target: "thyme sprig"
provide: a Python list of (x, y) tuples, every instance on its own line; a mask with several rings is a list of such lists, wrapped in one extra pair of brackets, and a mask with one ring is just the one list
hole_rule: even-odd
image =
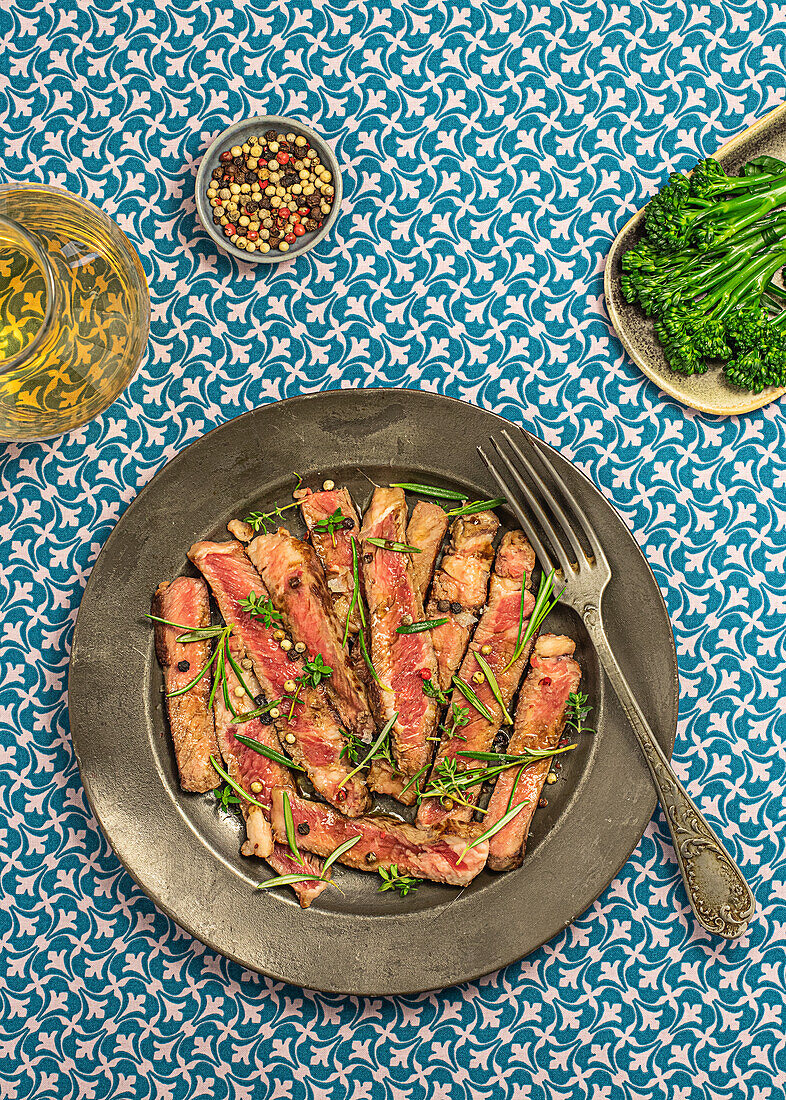
[(214, 789), (213, 793), (216, 799), (223, 810), (227, 812), (232, 812), (230, 806), (240, 807), (240, 798), (235, 794), (233, 789), (228, 783), (224, 782), (221, 786)]
[(329, 533), (331, 537), (332, 545), (335, 549), (336, 544), (335, 531), (343, 528), (348, 517), (344, 517), (340, 505), (333, 513), (324, 519), (317, 522), (313, 525), (313, 531), (317, 532), (321, 534)]
[[(250, 525), (257, 534), (261, 528), (266, 535), (268, 532), (268, 525), (274, 526), (276, 520), (282, 519), (284, 512), (299, 505), (300, 501), (296, 500), (284, 506), (275, 505), (270, 512), (252, 512), (244, 518), (244, 522)], [(294, 475), (296, 479), (295, 492), (299, 489), (302, 484), (302, 479), (300, 475), (295, 472)]]
[(447, 706), (449, 700), (447, 694), (443, 692), (438, 683), (432, 678), (423, 681), (422, 685), (424, 694), (435, 700), (440, 706)]
[[(446, 758), (435, 765), (426, 787), (421, 793), (421, 799), (432, 797), (458, 802), (475, 810), (476, 806), (465, 799), (464, 794), (512, 768), (524, 768), (535, 762), (574, 749), (574, 744), (560, 749), (540, 750), (530, 750), (521, 754), (511, 754), (462, 750), (458, 750), (453, 758)], [(472, 760), (487, 765), (483, 767), (461, 767), (461, 760)]]
[(263, 594), (257, 596), (252, 588), (246, 598), (239, 601), (240, 608), (250, 614), (252, 618), (259, 620), (268, 629), (279, 623), (282, 617), (280, 612), (275, 609), (271, 599)]
[[(396, 712), (385, 725), (380, 733), (369, 749), (367, 754), (340, 782), (337, 789), (339, 789), (355, 775), (356, 773), (370, 765), (370, 764), (387, 738), (389, 744), (389, 735), (398, 717), (398, 712)], [(391, 761), (392, 764), (392, 758), (388, 756)]]
[(595, 733), (594, 729), (583, 724), (593, 707), (588, 704), (588, 696), (581, 692), (573, 692), (568, 696), (567, 707), (567, 717), (566, 724), (574, 730), (577, 735), (584, 733)]
[(525, 628), (523, 620), (523, 613), (525, 598), (526, 573), (522, 579), (522, 591), (520, 608), (519, 629), (516, 647), (513, 655), (503, 671), (507, 671), (521, 656), (530, 640), (539, 629), (544, 620), (557, 604), (565, 590), (565, 585), (555, 597), (554, 592), (554, 583), (555, 571), (553, 568), (548, 575), (541, 575), (538, 593), (533, 610)]
[(405, 897), (410, 892), (415, 892), (420, 884), (422, 880), (408, 876), (399, 874), (398, 869), (398, 864), (391, 864), (389, 869), (381, 867), (377, 870), (383, 880), (383, 884), (378, 888), (378, 892), (384, 892), (392, 889), (397, 890), (401, 897)]

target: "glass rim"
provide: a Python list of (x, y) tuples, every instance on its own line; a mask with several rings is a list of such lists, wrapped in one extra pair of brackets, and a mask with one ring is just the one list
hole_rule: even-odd
[(14, 356), (6, 360), (0, 360), (0, 375), (6, 374), (24, 364), (38, 349), (48, 334), (53, 322), (57, 290), (54, 273), (48, 257), (40, 241), (17, 221), (4, 214), (0, 214), (0, 226), (6, 226), (21, 237), (29, 249), (43, 276), (46, 290), (46, 305), (42, 323), (32, 340)]

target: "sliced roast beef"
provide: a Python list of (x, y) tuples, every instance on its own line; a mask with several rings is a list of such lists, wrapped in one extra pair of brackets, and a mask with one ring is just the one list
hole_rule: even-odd
[(420, 548), (420, 553), (413, 555), (413, 575), (422, 599), (425, 603), (428, 590), (431, 583), (437, 558), (439, 554), (449, 521), (443, 508), (433, 502), (420, 500), (414, 506), (407, 528), (406, 535), (406, 544)]
[(403, 489), (376, 488), (365, 516), (360, 537), (362, 578), (368, 609), (371, 660), (381, 683), (374, 692), (377, 720), (380, 726), (397, 714), (391, 733), (394, 759), (401, 775), (408, 779), (427, 764), (432, 754), (431, 738), (436, 725), (437, 710), (434, 701), (422, 691), (423, 677), (436, 677), (437, 669), (430, 631), (399, 633), (398, 627), (424, 621), (422, 597), (415, 583), (409, 554), (378, 546), (368, 541), (372, 538), (394, 543), (405, 543), (407, 510)]
[[(487, 607), (481, 618), (459, 672), (460, 679), (472, 689), (494, 718), (490, 721), (474, 707), (456, 687), (451, 695), (451, 703), (468, 709), (468, 721), (451, 732), (450, 711), (446, 721), (434, 766), (434, 771), (447, 759), (455, 759), (461, 770), (480, 767), (479, 762), (456, 756), (461, 750), (489, 751), (503, 721), (503, 713), (475, 655), (479, 651), (493, 671), (506, 708), (510, 706), (527, 664), (532, 641), (510, 667), (506, 667), (515, 653), (519, 630), (523, 578), (529, 576), (534, 557), (530, 544), (520, 531), (511, 531), (504, 536), (495, 561)], [(460, 804), (445, 805), (437, 798), (427, 798), (420, 805), (417, 816), (418, 825), (433, 827), (448, 822), (470, 821), (472, 810)], [(534, 599), (530, 591), (524, 593), (524, 627), (534, 606)], [(463, 793), (466, 800), (474, 805), (481, 790), (481, 784)], [(473, 678), (477, 675), (484, 678), (479, 683)]]
[(358, 774), (348, 779), (351, 766), (345, 756), (346, 739), (330, 707), (322, 684), (315, 688), (307, 683), (302, 687), (295, 702), (285, 700), (287, 681), (299, 679), (303, 672), (301, 659), (289, 660), (294, 651), (282, 649), (280, 641), (275, 638), (276, 628), (274, 623), (268, 626), (239, 605), (253, 592), (258, 596), (267, 594), (264, 585), (239, 542), (215, 543), (204, 542), (193, 545), (188, 555), (209, 583), (226, 623), (233, 626), (239, 640), (253, 664), (255, 674), (268, 700), (282, 700), (277, 726), (288, 752), (297, 763), (304, 767), (316, 790), (330, 802), (340, 806), (343, 813), (354, 817), (366, 811), (370, 803), (368, 790)]
[(459, 668), (480, 610), (486, 602), (490, 572), (494, 556), (493, 543), (500, 523), (492, 511), (456, 518), (451, 528), (451, 541), (435, 575), (430, 598), (426, 610), (426, 617), (430, 619), (447, 618), (448, 622), (433, 631), (433, 640), (439, 671), (439, 682), (443, 692), (448, 690), (454, 673)]
[[(360, 528), (358, 516), (348, 490), (344, 487), (332, 490), (315, 492), (305, 489), (296, 492), (311, 541), (324, 569), (336, 612), (343, 629), (349, 615), (349, 630), (350, 634), (357, 634), (360, 623), (357, 607), (349, 614), (354, 588), (352, 538), (357, 538)], [(327, 523), (333, 517), (340, 518), (344, 519), (342, 526)]]
[[(275, 843), (273, 852), (265, 861), (280, 875), (305, 873), (312, 875), (322, 875), (322, 861), (304, 850), (302, 853), (303, 863), (297, 861), (286, 844)], [(302, 908), (308, 908), (311, 904), (327, 887), (327, 881), (318, 882), (311, 880), (292, 883), (292, 889), (296, 894)]]
[(297, 641), (304, 643), (311, 660), (318, 654), (332, 671), (326, 681), (326, 691), (333, 702), (345, 728), (365, 742), (373, 741), (375, 726), (365, 688), (350, 661), (349, 650), (342, 645), (343, 627), (335, 613), (324, 571), (313, 547), (281, 528), (274, 534), (258, 535), (248, 547), (248, 555), (261, 576), (274, 605), (283, 617), (283, 624)]
[[(350, 820), (324, 804), (289, 795), (299, 849), (326, 857), (342, 844), (358, 835), (360, 839), (338, 860), (349, 867), (373, 872), (396, 865), (399, 874), (459, 886), (467, 886), (485, 866), (489, 841), (482, 841), (462, 855), (472, 839), (480, 830), (476, 828), (465, 830), (464, 835), (444, 835), (415, 827), (384, 815), (376, 815)], [(273, 795), (272, 823), (274, 835), (279, 842), (286, 841), (282, 791), (276, 790)]]
[[(545, 750), (556, 748), (565, 725), (568, 700), (571, 693), (577, 691), (581, 678), (581, 670), (572, 655), (576, 646), (570, 638), (543, 634), (536, 643), (529, 673), (521, 691), (516, 711), (514, 731), (508, 749), (510, 753), (523, 753), (529, 750)], [(525, 803), (525, 807), (490, 839), (489, 868), (495, 871), (509, 870), (521, 864), (530, 827), (551, 762), (547, 759), (501, 773), (496, 782), (484, 821), (486, 827), (493, 825), (513, 806)]]
[[(218, 786), (221, 781), (210, 761), (210, 754), (219, 755), (212, 713), (208, 706), (211, 684), (209, 672), (188, 692), (172, 697), (170, 693), (180, 691), (192, 681), (210, 658), (211, 644), (209, 640), (184, 644), (176, 640), (183, 630), (155, 622), (155, 640), (157, 656), (163, 670), (167, 707), (176, 760), (182, 789), (191, 792), (206, 792)], [(209, 590), (200, 578), (180, 577), (171, 582), (160, 584), (153, 599), (152, 615), (183, 626), (196, 628), (210, 626)]]

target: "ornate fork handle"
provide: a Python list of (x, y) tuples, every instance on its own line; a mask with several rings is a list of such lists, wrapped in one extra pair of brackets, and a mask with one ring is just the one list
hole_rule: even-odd
[(632, 726), (651, 772), (670, 830), (678, 863), (691, 905), (701, 925), (709, 932), (730, 939), (743, 935), (755, 909), (754, 898), (742, 874), (678, 779), (648, 725), (608, 644), (598, 608), (588, 604), (582, 615), (603, 667)]

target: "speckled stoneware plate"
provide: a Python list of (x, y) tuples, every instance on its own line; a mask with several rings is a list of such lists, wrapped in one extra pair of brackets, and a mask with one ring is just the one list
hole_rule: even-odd
[[(644, 212), (643, 208), (627, 222), (613, 242), (606, 264), (604, 282), (608, 315), (627, 352), (639, 367), (663, 392), (698, 411), (725, 416), (742, 414), (764, 406), (786, 393), (786, 388), (770, 388), (759, 394), (740, 389), (727, 382), (720, 368), (702, 375), (684, 376), (669, 369), (651, 322), (636, 305), (629, 305), (623, 297), (620, 282), (622, 255), (640, 241), (644, 227)], [(764, 154), (786, 160), (786, 103), (772, 111), (723, 145), (714, 156), (728, 173), (735, 174), (751, 159)]]
[[(313, 487), (328, 477), (349, 486), (359, 507), (367, 506), (374, 482), (429, 481), (460, 489), (473, 499), (496, 494), (475, 447), (508, 423), (473, 406), (425, 392), (400, 390), (341, 390), (283, 401), (245, 414), (190, 445), (165, 466), (129, 507), (107, 541), (94, 567), (79, 611), (70, 664), (69, 699), (72, 736), (89, 803), (121, 862), (156, 904), (196, 938), (246, 966), (290, 983), (326, 991), (376, 995), (417, 992), (472, 979), (522, 957), (558, 933), (588, 908), (620, 869), (637, 843), (656, 805), (651, 780), (627, 721), (602, 675), (580, 619), (561, 607), (547, 623), (574, 636), (597, 733), (583, 735), (535, 816), (523, 867), (505, 875), (484, 872), (464, 891), (427, 883), (404, 899), (392, 892), (378, 893), (378, 876), (339, 867), (336, 878), (344, 892), (326, 890), (309, 910), (301, 910), (288, 889), (260, 892), (254, 887), (272, 874), (263, 862), (240, 856), (241, 824), (223, 813), (212, 795), (184, 795), (179, 786), (162, 704), (162, 682), (146, 612), (158, 582), (191, 570), (184, 553), (195, 539), (225, 538), (228, 519), (291, 499), (294, 469)], [(658, 586), (634, 539), (611, 505), (574, 466), (553, 452), (553, 461), (603, 540), (615, 576), (603, 600), (609, 636), (619, 661), (665, 751), (671, 752), (679, 704), (675, 652), (669, 620)], [(513, 526), (513, 516), (502, 508), (503, 526)], [(292, 512), (292, 530), (303, 531)]]
[[(203, 156), (196, 178), (195, 193), (197, 214), (204, 229), (219, 247), (239, 260), (268, 264), (290, 260), (304, 254), (320, 242), (331, 230), (338, 216), (343, 194), (340, 166), (331, 148), (325, 139), (308, 127), (293, 119), (280, 116), (256, 116), (233, 124), (216, 137)], [(260, 136), (270, 129), (302, 135), (318, 152), (321, 163), (333, 174), (334, 198), (331, 210), (318, 231), (306, 234), (294, 241), (287, 252), (272, 249), (266, 255), (258, 251), (250, 254), (232, 245), (221, 229), (214, 224), (211, 206), (207, 197), (207, 189), (213, 170), (219, 166), (219, 154), (225, 149), (242, 144), (251, 136)]]

